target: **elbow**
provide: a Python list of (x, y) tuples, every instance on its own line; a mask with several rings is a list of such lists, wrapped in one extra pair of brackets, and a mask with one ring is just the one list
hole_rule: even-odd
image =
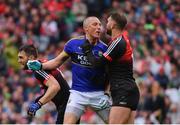
[(59, 84), (56, 86), (56, 90), (57, 92), (60, 91), (60, 85)]
[(61, 87), (57, 80), (53, 77), (50, 77), (50, 78), (47, 83), (48, 88), (52, 91), (50, 92), (58, 93), (56, 92), (60, 91)]
[(58, 82), (54, 87), (54, 91), (56, 92), (60, 91), (61, 88)]
[(58, 82), (55, 82), (52, 86), (52, 88), (55, 94), (56, 93), (59, 91), (60, 91), (61, 88)]

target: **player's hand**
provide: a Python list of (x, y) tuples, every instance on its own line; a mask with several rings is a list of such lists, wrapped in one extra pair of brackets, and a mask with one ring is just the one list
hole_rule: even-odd
[(101, 96), (101, 97), (99, 101), (99, 102), (93, 103), (90, 105), (94, 108), (96, 109), (94, 110), (100, 110), (105, 109), (110, 107), (111, 105), (110, 97), (106, 95), (105, 95)]
[(92, 51), (92, 47), (93, 47), (89, 42), (87, 39), (84, 43), (84, 44), (81, 45), (82, 51), (86, 54), (91, 51)]
[(36, 112), (36, 111), (40, 109), (42, 104), (39, 102), (36, 103), (34, 102), (30, 104), (28, 109), (27, 114), (30, 116), (35, 116)]
[(104, 95), (103, 98), (102, 96), (99, 102), (99, 106), (102, 108), (100, 109), (104, 109), (110, 107), (110, 97), (108, 95)]
[(29, 60), (27, 63), (27, 65), (28, 69), (33, 70), (41, 70), (42, 68), (42, 63), (37, 60)]

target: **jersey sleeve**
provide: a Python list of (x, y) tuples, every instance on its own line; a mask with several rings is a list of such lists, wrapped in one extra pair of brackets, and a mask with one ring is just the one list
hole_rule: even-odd
[(71, 54), (73, 51), (73, 40), (71, 40), (67, 42), (64, 47), (64, 51), (69, 54)]
[(35, 76), (38, 81), (42, 84), (46, 86), (46, 83), (52, 75), (48, 72), (43, 70), (37, 70), (39, 71), (35, 71)]
[(125, 54), (126, 48), (126, 43), (123, 39), (119, 38), (117, 39), (111, 43), (107, 50), (106, 51), (103, 55), (107, 60), (111, 62), (112, 60), (116, 60), (115, 59), (120, 57), (123, 56), (124, 52)]

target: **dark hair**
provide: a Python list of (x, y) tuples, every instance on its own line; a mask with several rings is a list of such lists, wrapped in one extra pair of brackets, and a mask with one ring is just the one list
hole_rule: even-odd
[(38, 53), (37, 48), (33, 45), (24, 45), (20, 47), (19, 52), (22, 51), (23, 51), (29, 56), (33, 55), (36, 59), (38, 55)]
[(127, 23), (127, 20), (125, 15), (121, 13), (116, 12), (112, 12), (110, 15), (111, 18), (117, 23), (117, 27), (122, 30), (124, 29)]

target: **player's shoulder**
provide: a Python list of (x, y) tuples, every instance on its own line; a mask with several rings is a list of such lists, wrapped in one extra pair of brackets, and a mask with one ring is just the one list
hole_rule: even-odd
[(109, 46), (101, 40), (99, 40), (99, 43), (103, 46), (107, 46), (105, 47)]
[(85, 36), (80, 36), (72, 38), (68, 41), (67, 41), (66, 45), (67, 44), (73, 43), (74, 44), (81, 41), (85, 39)]
[(99, 42), (98, 46), (104, 49), (108, 49), (106, 48), (108, 47), (106, 43), (105, 43), (101, 40), (99, 40)]

